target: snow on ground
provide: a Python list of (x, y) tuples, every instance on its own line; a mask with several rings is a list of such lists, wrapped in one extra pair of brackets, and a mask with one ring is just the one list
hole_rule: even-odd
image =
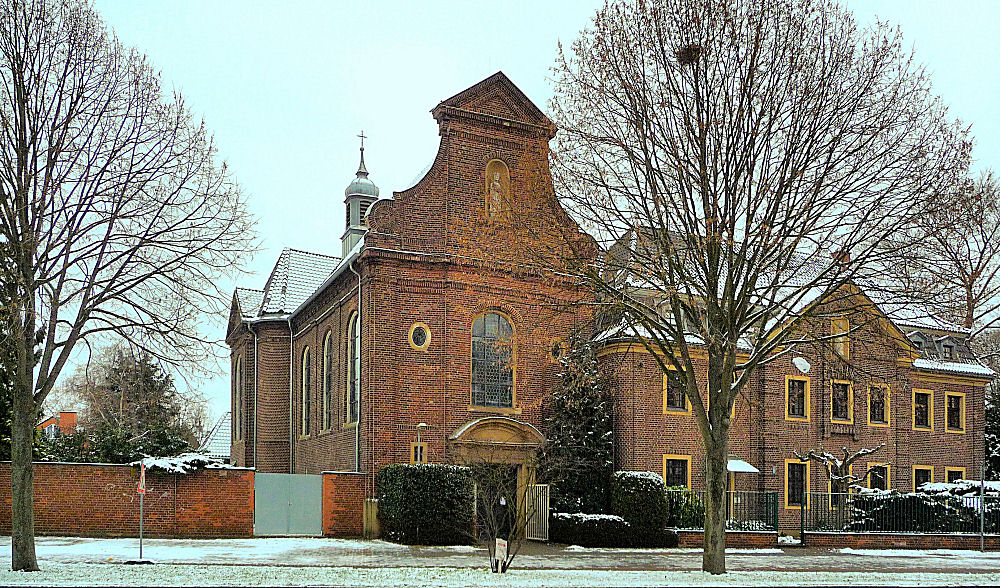
[[(144, 539), (143, 558), (162, 563), (240, 563), (246, 561), (280, 561), (285, 554), (300, 556), (305, 552), (315, 551), (319, 556), (324, 552), (354, 552), (408, 550), (408, 546), (381, 541), (357, 541), (338, 539), (297, 538), (270, 538), (266, 539), (206, 539), (196, 540)], [(134, 538), (98, 539), (70, 537), (45, 537), (36, 539), (36, 552), (39, 559), (63, 562), (85, 562), (94, 563), (112, 561), (121, 562), (138, 558), (139, 540)], [(3, 543), (9, 545), (9, 537)]]
[(791, 572), (771, 571), (732, 572), (722, 577), (693, 571), (683, 572), (601, 570), (512, 570), (503, 575), (492, 574), (486, 569), (464, 568), (354, 568), (334, 567), (150, 565), (136, 566), (109, 564), (66, 564), (46, 563), (40, 573), (0, 572), (0, 585), (126, 586), (190, 586), (199, 585), (234, 586), (267, 584), (280, 586), (301, 585), (410, 586), (513, 586), (534, 587), (558, 585), (563, 586), (724, 586), (733, 585), (780, 586), (867, 585), (895, 586), (934, 585), (988, 585), (1000, 582), (1000, 574), (928, 573)]
[(966, 559), (972, 557), (979, 559), (1000, 559), (1000, 552), (982, 552), (966, 550), (958, 550), (940, 549), (928, 550), (906, 549), (865, 549), (841, 548), (838, 553), (853, 555), (884, 557), (917, 558), (937, 557)]

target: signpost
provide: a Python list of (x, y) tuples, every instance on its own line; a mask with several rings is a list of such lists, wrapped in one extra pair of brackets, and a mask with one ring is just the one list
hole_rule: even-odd
[(136, 490), (140, 497), (140, 509), (139, 532), (139, 537), (140, 541), (139, 546), (139, 560), (143, 561), (143, 534), (144, 504), (144, 497), (147, 491), (145, 483), (145, 464), (141, 464), (140, 477)]
[(495, 571), (502, 573), (505, 571), (503, 565), (506, 562), (508, 545), (507, 540), (498, 538), (496, 540), (496, 545), (494, 554), (495, 564)]

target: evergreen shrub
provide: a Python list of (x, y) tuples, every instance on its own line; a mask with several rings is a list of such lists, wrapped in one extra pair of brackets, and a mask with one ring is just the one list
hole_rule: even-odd
[(470, 468), (443, 464), (392, 464), (382, 468), (377, 475), (378, 499), (378, 517), (384, 537), (392, 541), (408, 544), (426, 544), (447, 545), (468, 543), (472, 534), (474, 511), (474, 497), (472, 473)]

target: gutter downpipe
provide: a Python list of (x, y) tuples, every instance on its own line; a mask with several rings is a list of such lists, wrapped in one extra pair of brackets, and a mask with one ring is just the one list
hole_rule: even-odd
[(294, 361), (294, 352), (293, 345), (294, 341), (291, 314), (286, 318), (289, 332), (289, 421), (290, 425), (289, 430), (289, 473), (294, 473), (293, 467), (294, 453), (294, 439), (295, 435), (294, 426), (294, 388), (293, 381), (294, 371), (293, 367)]
[(258, 335), (253, 330), (252, 323), (247, 323), (248, 330), (254, 337), (254, 406), (253, 437), (253, 466), (256, 471), (258, 467), (257, 454), (257, 436), (258, 410), (258, 391), (259, 387), (258, 378), (259, 373), (258, 368), (259, 355), (258, 350)]
[[(360, 364), (357, 368), (356, 377), (358, 380), (357, 392), (358, 396), (358, 421), (355, 427), (355, 472), (360, 472), (360, 439), (361, 417), (362, 413), (361, 406), (361, 388), (360, 383), (361, 375)], [(347, 268), (358, 277), (358, 327), (357, 337), (359, 341), (358, 349), (359, 359), (363, 356), (361, 349), (361, 334), (363, 330), (362, 301), (362, 283), (360, 273), (354, 269), (354, 264), (355, 260), (351, 260)]]

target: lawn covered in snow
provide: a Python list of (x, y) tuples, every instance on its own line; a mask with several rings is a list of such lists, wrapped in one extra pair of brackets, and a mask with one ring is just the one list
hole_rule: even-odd
[(177, 565), (65, 564), (47, 563), (43, 571), (31, 574), (6, 571), (0, 574), (0, 585), (125, 586), (189, 586), (208, 585), (221, 586), (266, 585), (290, 586), (298, 585), (411, 586), (517, 586), (530, 587), (553, 586), (714, 586), (737, 585), (773, 586), (872, 585), (891, 586), (964, 585), (990, 585), (1000, 583), (1000, 574), (922, 573), (796, 572), (762, 571), (731, 572), (723, 577), (692, 571), (542, 570), (513, 570), (503, 575), (492, 574), (484, 569), (456, 568), (371, 568), (204, 565)]

